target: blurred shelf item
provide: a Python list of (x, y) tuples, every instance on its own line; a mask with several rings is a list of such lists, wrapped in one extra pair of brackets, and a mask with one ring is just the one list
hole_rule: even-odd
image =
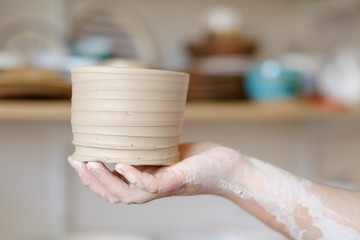
[[(299, 121), (322, 120), (341, 118), (353, 118), (360, 119), (360, 107), (346, 110), (335, 110), (325, 109), (311, 103), (304, 101), (297, 101), (275, 102), (260, 103), (236, 101), (224, 102), (189, 102), (186, 107), (185, 118), (186, 121), (251, 121), (255, 122), (260, 121)], [(70, 121), (70, 101), (66, 100), (0, 100), (0, 120), (5, 121), (62, 121), (66, 122)]]
[(67, 52), (66, 40), (66, 36), (56, 25), (51, 23), (51, 21), (43, 20), (39, 20), (42, 18), (29, 18), (23, 17), (15, 20), (11, 21), (2, 28), (0, 32), (0, 49), (14, 53), (22, 55), (20, 56), (30, 57), (32, 54), (42, 52)]
[[(146, 23), (129, 9), (124, 7), (114, 9), (112, 4), (104, 4), (100, 6), (97, 3), (88, 13), (80, 16), (72, 23), (72, 27), (70, 35), (71, 42), (73, 43), (73, 49), (75, 53), (81, 56), (92, 57), (98, 57), (102, 60), (110, 58), (130, 60), (136, 61), (146, 66), (158, 66), (160, 61), (155, 39), (153, 37), (153, 32), (148, 28)], [(76, 2), (72, 2), (70, 6), (75, 7)], [(74, 7), (73, 14), (77, 14)]]
[(207, 19), (208, 27), (201, 38), (194, 42), (187, 43), (187, 50), (191, 57), (186, 70), (191, 75), (190, 79), (188, 95), (188, 100), (235, 100), (246, 99), (247, 95), (244, 88), (243, 78), (251, 63), (251, 58), (255, 55), (257, 47), (255, 41), (249, 38), (242, 27), (242, 17), (240, 13), (231, 8), (225, 7), (215, 7), (208, 12)]
[(70, 121), (70, 100), (0, 100), (0, 120), (17, 121)]
[(240, 33), (233, 31), (222, 33), (215, 33), (211, 32), (207, 34), (201, 42), (197, 43), (189, 43), (188, 48), (189, 52), (195, 57), (202, 57), (214, 55), (240, 54), (251, 54), (255, 53), (256, 49), (256, 44), (252, 41), (248, 40), (245, 34)]
[(345, 117), (360, 118), (360, 107), (349, 110), (341, 110), (326, 109), (305, 101), (290, 101), (268, 102), (254, 102), (236, 101), (230, 102), (224, 101), (222, 102), (192, 102), (187, 105), (185, 116), (185, 121), (267, 121), (297, 121), (318, 120), (322, 120)]
[(247, 95), (245, 90), (243, 81), (245, 73), (249, 67), (251, 61), (249, 57), (244, 55), (235, 55), (223, 55), (195, 58), (192, 61), (187, 71), (190, 73), (190, 80), (188, 94), (188, 99), (191, 100), (235, 100), (246, 99)]
[(0, 72), (0, 98), (23, 99), (69, 99), (71, 96), (71, 86), (60, 73), (50, 70), (39, 69), (33, 68), (17, 68), (13, 69), (5, 70)]
[(233, 100), (246, 99), (246, 95), (243, 83), (243, 77), (234, 75), (209, 75), (191, 74), (188, 92), (188, 100)]

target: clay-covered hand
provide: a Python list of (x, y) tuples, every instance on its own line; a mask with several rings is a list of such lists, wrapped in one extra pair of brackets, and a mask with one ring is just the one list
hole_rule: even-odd
[(143, 203), (159, 198), (177, 195), (216, 194), (221, 195), (222, 190), (221, 185), (223, 181), (231, 182), (233, 169), (236, 169), (237, 165), (241, 164), (242, 158), (240, 154), (234, 150), (214, 143), (206, 142), (183, 143), (178, 147), (183, 160), (171, 166), (158, 167), (150, 166), (141, 166), (137, 167), (121, 164), (117, 164), (114, 171), (110, 171), (104, 164), (97, 162), (82, 163), (69, 158), (69, 162), (77, 171), (83, 183), (95, 193), (110, 203), (116, 203), (121, 202), (126, 204)]

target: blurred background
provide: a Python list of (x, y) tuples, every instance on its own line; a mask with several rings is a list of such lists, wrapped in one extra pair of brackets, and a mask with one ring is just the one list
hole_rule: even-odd
[(0, 239), (165, 239), (285, 239), (227, 200), (212, 196), (180, 197), (158, 200), (142, 206), (109, 205), (88, 190), (67, 163), (67, 156), (73, 152), (70, 118), (70, 102), (71, 92), (70, 67), (74, 65), (100, 65), (154, 68), (189, 72), (191, 75), (182, 141), (212, 140), (311, 179), (350, 189), (360, 189), (360, 4), (359, 0), (257, 0), (199, 0), (195, 1), (153, 0), (31, 0), (0, 0), (0, 160), (2, 164), (0, 171)]

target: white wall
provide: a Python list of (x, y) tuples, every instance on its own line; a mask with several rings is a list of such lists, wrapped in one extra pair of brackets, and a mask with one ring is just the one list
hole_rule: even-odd
[(69, 144), (71, 140), (69, 123), (28, 122), (8, 122), (0, 121), (0, 159), (1, 163), (0, 172), (0, 239), (41, 239), (63, 231), (66, 211), (65, 206), (67, 199), (64, 191), (64, 187), (66, 182), (66, 157), (73, 147)]

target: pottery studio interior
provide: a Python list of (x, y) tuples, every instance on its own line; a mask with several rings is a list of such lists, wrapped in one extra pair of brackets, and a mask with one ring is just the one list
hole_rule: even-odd
[[(189, 73), (189, 82), (183, 99), (182, 127), (175, 143), (208, 141), (216, 143), (238, 154), (259, 159), (267, 166), (287, 172), (286, 176), (292, 176), (340, 189), (346, 194), (360, 189), (360, 1), (356, 0), (179, 0), (0, 0), (0, 240), (226, 240), (341, 239), (324, 236), (335, 236), (322, 231), (323, 238), (307, 238), (301, 226), (297, 231), (289, 229), (294, 217), (282, 218), (273, 212), (267, 212), (269, 219), (248, 209), (247, 205), (208, 191), (198, 191), (205, 183), (194, 184), (196, 189), (169, 193), (141, 202), (127, 202), (119, 199), (111, 204), (77, 173), (66, 159), (75, 152), (75, 117), (71, 114), (81, 105), (72, 106), (76, 89), (72, 79), (71, 66), (101, 66), (105, 69), (153, 69)], [(255, 195), (243, 184), (257, 180), (252, 175), (237, 185), (221, 184), (243, 201), (257, 201)], [(215, 184), (222, 167), (211, 168), (213, 159), (205, 157), (200, 168), (207, 185)], [(138, 185), (132, 183), (131, 176), (123, 177), (114, 173), (113, 177), (135, 192)], [(193, 166), (186, 166), (187, 159), (158, 169), (171, 169), (178, 165), (195, 171)], [(275, 172), (267, 183), (276, 191), (286, 186), (277, 185)], [(320, 229), (322, 218), (313, 218), (313, 228)], [(95, 87), (87, 96), (104, 96)], [(198, 171), (185, 185), (200, 180)], [(341, 194), (337, 194), (340, 208), (345, 206)], [(267, 211), (264, 203), (258, 201), (259, 211)], [(360, 239), (360, 227), (355, 220), (354, 228)], [(155, 97), (170, 96), (170, 92), (164, 91)], [(161, 122), (161, 117), (155, 115), (153, 122)], [(94, 105), (90, 102), (82, 104), (90, 109)], [(110, 93), (125, 98), (114, 89)], [(117, 169), (114, 161), (106, 166)], [(140, 94), (143, 100), (148, 95)]]

